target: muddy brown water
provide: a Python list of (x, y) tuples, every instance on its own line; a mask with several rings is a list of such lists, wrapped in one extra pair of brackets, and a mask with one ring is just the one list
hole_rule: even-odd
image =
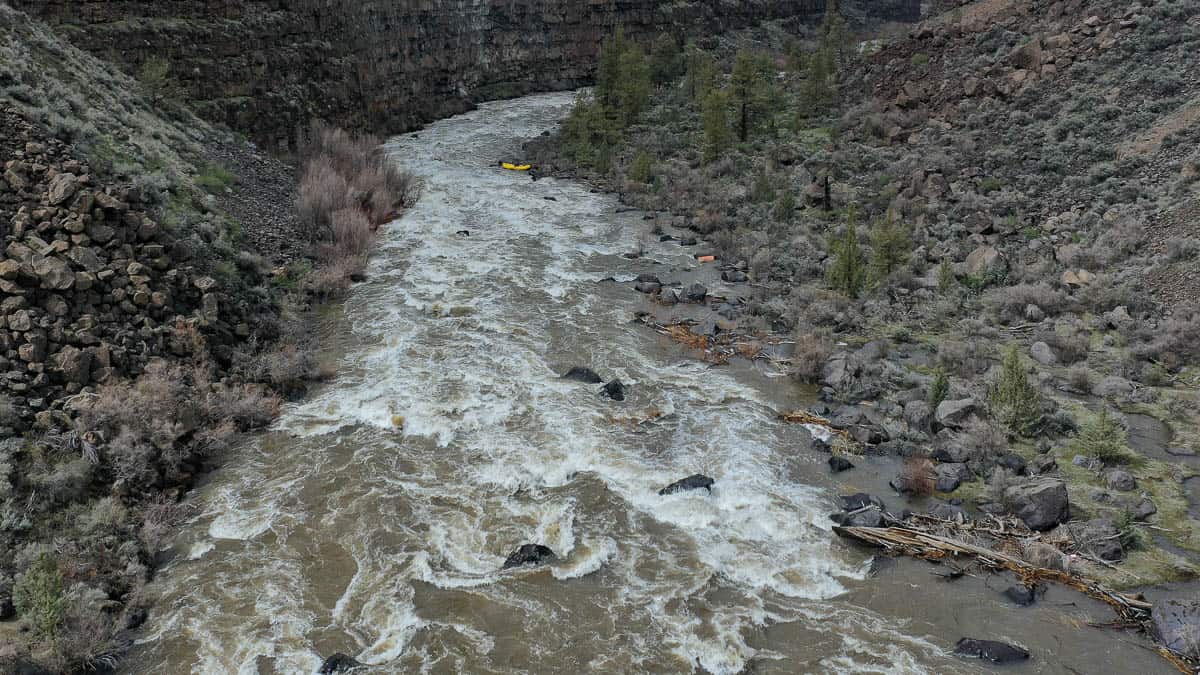
[[(380, 672), (483, 673), (740, 673), (976, 673), (989, 668), (949, 653), (960, 636), (1009, 640), (1031, 649), (1034, 658), (1013, 673), (1172, 673), (1142, 638), (1079, 627), (1081, 617), (1109, 620), (1109, 610), (1073, 593), (1053, 588), (1032, 608), (1013, 607), (1000, 594), (1011, 580), (991, 575), (943, 583), (927, 564), (901, 559), (870, 575), (873, 552), (837, 540), (827, 519), (837, 494), (863, 487), (880, 492), (894, 467), (873, 459), (839, 478), (829, 476), (825, 456), (807, 449), (803, 429), (780, 422), (778, 413), (804, 405), (812, 395), (762, 366), (744, 363), (712, 369), (630, 319), (647, 304), (628, 284), (638, 272), (705, 279), (713, 289), (735, 295), (677, 244), (652, 242), (641, 260), (626, 259), (645, 225), (639, 213), (617, 213), (617, 201), (573, 182), (530, 178), (494, 168), (523, 139), (553, 127), (573, 101), (566, 93), (491, 104), (394, 141), (390, 148), (429, 183), (420, 204), (384, 231), (368, 277), (325, 325), (329, 355), (340, 365), (337, 379), (287, 411), (273, 431), (251, 439), (192, 496), (201, 510), (174, 540), (175, 555), (149, 589), (159, 599), (124, 671), (140, 673), (312, 673), (332, 651), (346, 652)], [(581, 364), (628, 385), (629, 399), (619, 404), (556, 375)], [(526, 541), (549, 545), (560, 559), (545, 568), (501, 572), (504, 556)], [(716, 478), (714, 491), (658, 496), (659, 487), (698, 471)], [(656, 423), (635, 422), (661, 412)]]

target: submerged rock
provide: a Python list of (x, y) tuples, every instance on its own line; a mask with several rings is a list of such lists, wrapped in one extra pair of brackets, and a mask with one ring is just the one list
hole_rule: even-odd
[(614, 379), (605, 385), (602, 390), (605, 395), (616, 401), (625, 401), (625, 390), (624, 386), (619, 379)]
[(326, 658), (318, 672), (322, 675), (330, 675), (336, 673), (347, 672), (364, 665), (353, 658), (343, 653), (336, 653)]
[(1022, 584), (1015, 584), (1006, 589), (1003, 594), (1007, 598), (1016, 604), (1022, 606), (1028, 606), (1034, 603), (1035, 599), (1035, 589), (1029, 587)]
[(1022, 648), (997, 641), (968, 638), (961, 638), (955, 646), (954, 653), (958, 655), (977, 658), (998, 664), (1003, 664), (1026, 660), (1030, 657), (1030, 653)]
[(539, 565), (552, 561), (556, 558), (555, 553), (548, 547), (538, 544), (523, 544), (509, 555), (503, 564), (502, 569), (509, 569), (522, 566)]
[(589, 368), (583, 367), (574, 367), (561, 377), (565, 379), (577, 381), (589, 384), (595, 384), (604, 381), (599, 375)]
[(831, 469), (834, 473), (838, 473), (855, 468), (854, 464), (845, 458), (840, 456), (832, 456), (828, 459), (828, 463)]
[(851, 495), (843, 495), (839, 497), (844, 511), (854, 511), (870, 505), (874, 505), (881, 509), (885, 508), (883, 502), (878, 498), (866, 493), (858, 493)]
[(712, 486), (715, 482), (713, 478), (700, 474), (695, 474), (677, 481), (659, 490), (659, 495), (666, 495), (685, 491), (703, 489), (711, 491)]

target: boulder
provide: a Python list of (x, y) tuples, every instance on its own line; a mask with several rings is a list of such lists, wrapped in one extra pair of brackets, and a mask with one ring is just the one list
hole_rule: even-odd
[(1027, 606), (1033, 604), (1036, 598), (1035, 589), (1022, 584), (1016, 584), (1009, 587), (1004, 591), (1003, 595), (1015, 604), (1022, 606)]
[(1047, 343), (1038, 341), (1032, 344), (1029, 350), (1031, 358), (1043, 365), (1053, 365), (1057, 363), (1057, 358), (1053, 351)]
[(828, 359), (823, 366), (821, 383), (826, 385), (835, 389), (840, 389), (848, 385), (853, 380), (853, 372), (845, 354), (837, 354)]
[(927, 515), (945, 520), (955, 521), (964, 523), (970, 520), (970, 516), (962, 505), (960, 500), (955, 499), (950, 502), (936, 501), (927, 511)]
[(927, 402), (922, 400), (914, 400), (906, 403), (904, 407), (904, 418), (909, 427), (914, 430), (924, 432), (928, 432), (933, 418), (933, 412)]
[(661, 284), (661, 280), (655, 275), (650, 273), (643, 273), (636, 276), (635, 282), (642, 283), (648, 283)]
[(1065, 483), (1061, 478), (1039, 477), (1005, 489), (1003, 495), (1005, 503), (1009, 504), (1012, 512), (1017, 516), (1032, 530), (1041, 531), (1050, 529), (1068, 520), (1070, 511), (1068, 495)]
[(1002, 253), (996, 248), (989, 246), (981, 246), (972, 251), (966, 259), (964, 268), (967, 275), (977, 278), (984, 278), (990, 276), (996, 276), (1004, 274), (1008, 268), (1008, 264)]
[(950, 400), (943, 400), (937, 407), (935, 414), (935, 421), (944, 427), (955, 428), (961, 428), (976, 410), (977, 405), (975, 399), (969, 398)]
[(674, 482), (667, 486), (659, 490), (658, 495), (667, 495), (679, 492), (694, 490), (704, 489), (710, 492), (715, 482), (713, 478), (700, 474), (694, 474)]
[(640, 293), (651, 295), (659, 293), (662, 289), (661, 284), (653, 282), (637, 282), (634, 286), (635, 290)]
[(749, 277), (742, 270), (727, 270), (722, 273), (721, 277), (723, 281), (731, 283), (743, 283), (748, 281)]
[(884, 524), (883, 514), (877, 507), (871, 506), (858, 511), (850, 512), (842, 512), (831, 514), (830, 519), (837, 524), (846, 527), (882, 527)]
[(589, 384), (597, 384), (603, 381), (601, 377), (589, 368), (583, 367), (574, 367), (561, 377), (565, 379), (572, 380)]
[(362, 664), (353, 658), (343, 653), (336, 653), (326, 658), (322, 664), (318, 672), (322, 675), (331, 675), (336, 673), (347, 672), (362, 667)]
[(68, 383), (74, 383), (84, 386), (89, 383), (92, 361), (92, 352), (82, 350), (67, 344), (56, 356), (56, 366)]
[(1089, 285), (1095, 280), (1095, 275), (1087, 270), (1080, 269), (1074, 270), (1067, 270), (1063, 272), (1060, 279), (1062, 284), (1071, 287), (1081, 287)]
[(1040, 475), (1050, 473), (1057, 469), (1057, 464), (1053, 455), (1047, 454), (1037, 455), (1027, 466), (1027, 471), (1032, 475)]
[(701, 304), (705, 302), (708, 294), (707, 288), (698, 283), (693, 283), (684, 290), (682, 297), (682, 301)]
[(956, 644), (954, 651), (957, 655), (981, 659), (997, 664), (1004, 664), (1027, 660), (1030, 654), (1026, 649), (1009, 644), (995, 641), (970, 638), (962, 638)]
[(1126, 396), (1133, 392), (1133, 386), (1131, 382), (1118, 376), (1106, 376), (1098, 383), (1093, 388), (1092, 393), (1097, 396), (1105, 397), (1116, 396)]
[(40, 281), (42, 288), (56, 290), (68, 290), (74, 285), (75, 279), (74, 273), (67, 262), (56, 257), (50, 256), (35, 256), (33, 262), (33, 271)]
[(1127, 471), (1119, 469), (1112, 469), (1104, 473), (1104, 477), (1107, 484), (1111, 489), (1122, 491), (1131, 491), (1137, 488), (1137, 482), (1134, 476)]
[(1010, 452), (1002, 455), (997, 461), (997, 465), (1008, 470), (1015, 475), (1025, 475), (1027, 463), (1021, 455)]
[(834, 455), (834, 456), (829, 457), (828, 462), (830, 468), (834, 473), (838, 473), (855, 468), (855, 465), (844, 457)]
[(1022, 45), (1017, 47), (1010, 52), (1008, 56), (1008, 62), (1016, 68), (1035, 72), (1039, 70), (1043, 64), (1045, 58), (1040, 39), (1035, 38)]
[(1172, 598), (1155, 602), (1152, 607), (1151, 616), (1154, 633), (1164, 646), (1182, 654), (1186, 654), (1194, 658), (1200, 656), (1198, 644), (1200, 633), (1200, 597)]
[(935, 466), (935, 489), (940, 492), (951, 492), (955, 490), (964, 482), (968, 482), (974, 479), (974, 474), (966, 463), (942, 463)]
[(60, 173), (52, 178), (49, 183), (47, 198), (50, 205), (55, 206), (61, 205), (67, 202), (78, 191), (79, 185), (79, 181), (77, 177), (70, 173)]
[(10, 596), (5, 595), (0, 595), (0, 621), (8, 621), (16, 617), (15, 607)]
[(556, 556), (550, 548), (539, 544), (524, 544), (508, 555), (501, 569), (509, 569), (517, 567), (542, 564), (555, 560)]
[(625, 390), (624, 386), (618, 378), (606, 383), (602, 390), (603, 394), (616, 401), (625, 401)]
[(882, 510), (886, 507), (883, 502), (878, 498), (866, 493), (858, 493), (851, 495), (843, 495), (839, 497), (842, 506), (842, 510), (847, 512), (858, 510), (870, 505), (873, 505)]
[(1120, 539), (1120, 533), (1113, 520), (1100, 518), (1087, 521), (1081, 524), (1072, 524), (1068, 526), (1071, 536), (1079, 550), (1085, 551), (1105, 561), (1114, 562), (1122, 560), (1124, 556), (1124, 552)]

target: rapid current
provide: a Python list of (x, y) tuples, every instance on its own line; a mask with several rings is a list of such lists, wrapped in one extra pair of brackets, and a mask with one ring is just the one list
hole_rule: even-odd
[[(899, 560), (872, 574), (872, 552), (838, 541), (827, 520), (839, 492), (881, 488), (882, 483), (848, 484), (832, 478), (802, 427), (781, 422), (778, 414), (811, 401), (791, 381), (748, 363), (713, 368), (631, 319), (649, 304), (628, 284), (638, 273), (703, 274), (688, 248), (653, 238), (640, 259), (622, 257), (645, 239), (643, 214), (621, 210), (615, 198), (571, 181), (542, 179), (498, 169), (497, 159), (519, 158), (520, 141), (555, 127), (574, 99), (568, 92), (494, 103), (390, 142), (389, 153), (423, 177), (427, 187), (418, 205), (383, 230), (367, 276), (343, 304), (325, 313), (324, 348), (339, 370), (336, 379), (288, 409), (272, 431), (250, 438), (190, 497), (200, 508), (174, 541), (174, 556), (150, 587), (158, 602), (125, 670), (141, 673), (313, 673), (332, 652), (345, 652), (379, 672), (486, 673), (927, 673), (985, 673), (985, 666), (950, 654), (963, 635), (1017, 641), (1035, 654), (1018, 672), (1171, 672), (1135, 638), (1076, 626), (1075, 613), (1088, 610), (1104, 621), (1112, 616), (1073, 593), (1052, 591), (1031, 609), (1006, 606), (1000, 578), (942, 582), (926, 564)], [(572, 366), (586, 366), (626, 384), (628, 399), (618, 403), (598, 395), (598, 387), (559, 378)], [(549, 566), (500, 571), (506, 556), (524, 542), (548, 545), (559, 557)], [(714, 489), (659, 496), (659, 488), (696, 472), (715, 477)], [(705, 277), (713, 289), (739, 292)]]

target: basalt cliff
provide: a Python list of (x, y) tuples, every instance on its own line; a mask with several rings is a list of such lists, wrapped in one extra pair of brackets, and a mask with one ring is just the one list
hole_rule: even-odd
[[(589, 83), (603, 38), (619, 25), (636, 38), (666, 31), (681, 36), (718, 32), (772, 19), (813, 20), (825, 11), (825, 0), (694, 0), (682, 3), (651, 0), (389, 0), (216, 0), (14, 0), (13, 5), (54, 25), (77, 46), (135, 71), (150, 57), (163, 57), (171, 63), (172, 75), (204, 117), (242, 132), (261, 145), (274, 148), (289, 148), (300, 128), (316, 117), (347, 127), (368, 128), (381, 133), (398, 132), (469, 108), (477, 101), (543, 90), (577, 87)], [(862, 18), (915, 22), (920, 16), (920, 0), (887, 0), (883, 2), (843, 2), (843, 10)]]

